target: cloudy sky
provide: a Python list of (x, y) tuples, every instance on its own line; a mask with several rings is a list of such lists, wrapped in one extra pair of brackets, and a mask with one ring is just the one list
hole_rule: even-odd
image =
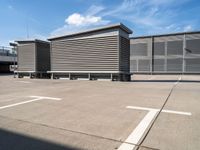
[(100, 26), (121, 22), (123, 23), (134, 31), (132, 36), (136, 36), (177, 32), (200, 30), (200, 0), (72, 0), (0, 0), (0, 46), (6, 46), (11, 41), (19, 39), (34, 38), (45, 39), (52, 36), (56, 36), (66, 34)]

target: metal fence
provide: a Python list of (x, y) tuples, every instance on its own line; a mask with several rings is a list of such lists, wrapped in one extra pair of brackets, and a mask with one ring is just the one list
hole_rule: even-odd
[(17, 55), (16, 51), (15, 51), (10, 47), (8, 47), (0, 46), (0, 56), (11, 56), (16, 57)]
[(132, 38), (130, 42), (130, 69), (132, 73), (200, 73), (200, 33), (183, 33), (185, 34), (155, 36), (147, 37), (136, 38)]

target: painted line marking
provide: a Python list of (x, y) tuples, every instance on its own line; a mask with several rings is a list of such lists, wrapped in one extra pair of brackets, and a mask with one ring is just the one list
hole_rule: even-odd
[[(142, 138), (144, 134), (150, 126), (150, 125), (158, 113), (159, 113), (160, 109), (149, 108), (145, 107), (129, 106), (128, 106), (125, 108), (139, 110), (144, 110), (149, 112), (146, 115), (140, 122), (137, 126), (128, 137), (125, 141), (126, 142), (122, 143), (118, 149), (119, 150), (133, 150), (137, 145)], [(174, 114), (183, 115), (191, 116), (193, 114), (190, 112), (175, 111), (171, 110), (162, 110), (162, 112), (166, 113), (170, 113)]]
[(29, 96), (36, 99), (34, 99), (30, 100), (17, 103), (4, 106), (0, 107), (0, 110), (7, 108), (8, 108), (20, 105), (33, 102), (36, 101), (47, 99), (52, 100), (62, 100), (59, 98), (46, 97), (36, 96)]
[(17, 81), (15, 82), (24, 83), (30, 83), (32, 82), (26, 81)]
[[(141, 110), (152, 111), (160, 111), (160, 109), (156, 109), (144, 107), (131, 106), (127, 106), (126, 108), (131, 109)], [(193, 114), (190, 112), (184, 112), (180, 111), (166, 110), (162, 110), (162, 112), (176, 114), (182, 115), (186, 115), (190, 116)]]
[[(125, 141), (126, 143), (121, 144), (121, 146), (117, 149), (120, 150), (133, 150), (145, 132), (147, 128), (148, 128), (150, 123), (151, 123), (158, 112), (156, 111), (149, 111), (146, 115), (138, 125), (128, 137)], [(131, 143), (135, 144), (135, 145), (129, 144), (127, 143)]]

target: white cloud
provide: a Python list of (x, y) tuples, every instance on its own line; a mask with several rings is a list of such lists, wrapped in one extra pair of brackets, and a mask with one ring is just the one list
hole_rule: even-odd
[[(105, 25), (113, 21), (110, 20), (119, 20), (119, 22), (124, 22), (124, 21), (132, 23), (137, 29), (141, 29), (145, 33), (153, 34), (157, 34), (171, 32), (177, 32), (185, 30), (192, 30), (192, 26), (185, 26), (186, 23), (182, 21), (177, 21), (180, 16), (181, 18), (181, 10), (176, 8), (182, 7), (183, 3), (184, 5), (190, 0), (184, 0), (180, 1), (174, 0), (124, 0), (119, 3), (108, 8), (108, 7), (93, 5), (87, 10), (83, 13), (74, 13), (68, 16), (64, 23), (66, 23), (63, 27), (59, 28), (52, 32), (52, 35), (63, 34), (74, 32), (90, 28), (96, 26)], [(191, 24), (195, 24), (193, 20), (189, 20)], [(109, 20), (105, 20), (105, 18), (109, 18)]]
[(66, 34), (68, 34), (85, 30), (89, 28), (96, 27), (96, 26), (105, 25), (111, 22), (109, 20), (105, 20), (99, 15), (97, 14), (100, 13), (103, 9), (104, 11), (104, 7), (102, 6), (100, 6), (92, 5), (86, 12), (82, 14), (78, 13), (74, 13), (68, 16), (65, 20), (65, 24), (61, 27), (60, 27), (53, 31), (50, 35), (51, 37), (58, 36)]
[(101, 17), (91, 16), (90, 15), (84, 16), (78, 13), (75, 13), (71, 15), (64, 21), (68, 24), (71, 25), (79, 26), (83, 26), (89, 24), (94, 24), (102, 21), (102, 18)]
[(194, 28), (190, 25), (188, 25), (184, 27), (184, 31), (187, 32), (188, 31), (192, 31), (193, 29)]

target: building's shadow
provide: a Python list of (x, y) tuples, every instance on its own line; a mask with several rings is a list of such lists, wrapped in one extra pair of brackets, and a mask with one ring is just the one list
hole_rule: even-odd
[(200, 80), (179, 80), (181, 81), (175, 80), (136, 80), (132, 79), (131, 82), (177, 82), (190, 83), (200, 83)]
[(70, 147), (71, 146), (66, 146), (54, 143), (40, 139), (35, 138), (28, 136), (13, 132), (2, 129), (0, 129), (0, 150), (79, 150), (81, 149)]

